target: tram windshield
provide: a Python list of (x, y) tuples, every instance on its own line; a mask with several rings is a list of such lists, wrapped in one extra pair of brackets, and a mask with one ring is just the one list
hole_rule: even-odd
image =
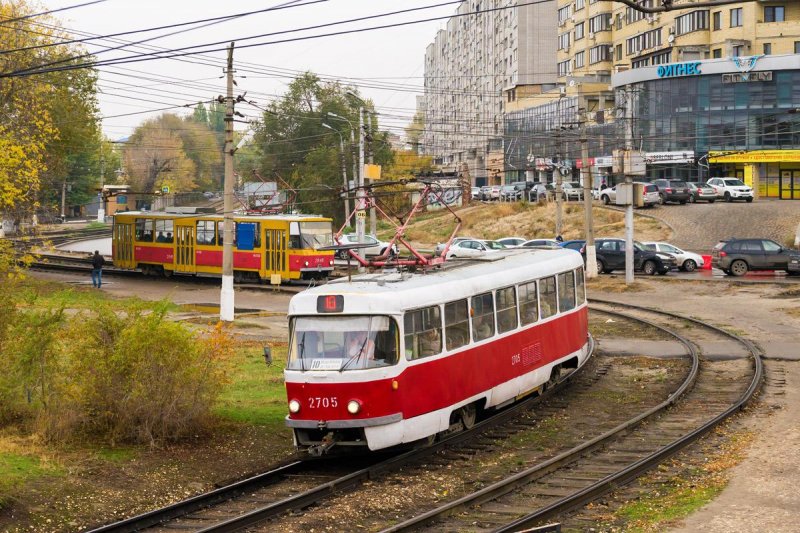
[(292, 370), (320, 371), (325, 370), (344, 371), (389, 366), (397, 364), (399, 351), (399, 339), (398, 328), (395, 320), (385, 316), (315, 316), (294, 318), (290, 325), (290, 346), (288, 362), (288, 368)]
[(331, 223), (320, 221), (318, 222), (300, 222), (300, 232), (302, 248), (306, 249), (310, 248), (316, 250), (322, 247), (333, 246), (332, 230)]

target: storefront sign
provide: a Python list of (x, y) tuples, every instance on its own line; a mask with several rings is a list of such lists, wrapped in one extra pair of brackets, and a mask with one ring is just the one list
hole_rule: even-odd
[(708, 163), (768, 163), (791, 162), (800, 162), (800, 150), (759, 150), (748, 152), (733, 152), (713, 151), (709, 152)]
[(681, 152), (647, 152), (644, 156), (644, 162), (647, 164), (666, 164), (689, 163), (693, 163), (695, 158), (693, 151), (685, 151)]
[(728, 74), (722, 74), (722, 83), (762, 82), (769, 82), (773, 81), (773, 71), (768, 71), (766, 72), (734, 73)]
[(663, 65), (659, 65), (657, 69), (657, 74), (659, 78), (700, 75), (702, 73), (700, 69), (701, 62), (697, 62), (683, 63), (679, 63)]

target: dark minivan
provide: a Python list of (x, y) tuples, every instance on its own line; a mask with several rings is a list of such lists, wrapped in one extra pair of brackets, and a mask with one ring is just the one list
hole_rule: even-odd
[[(597, 267), (598, 273), (609, 273), (614, 270), (625, 269), (625, 240), (617, 238), (603, 238), (595, 240)], [(638, 242), (634, 242), (634, 270), (650, 275), (659, 274), (666, 275), (675, 264), (674, 257), (661, 256), (655, 252), (647, 250)], [(580, 249), (585, 258), (585, 246)]]
[(800, 252), (786, 248), (771, 240), (752, 238), (750, 239), (731, 239), (719, 242), (712, 251), (712, 267), (721, 269), (726, 275), (741, 276), (752, 270), (783, 270), (791, 275), (800, 273)]
[(664, 204), (668, 202), (674, 202), (682, 204), (687, 203), (691, 195), (688, 186), (685, 181), (674, 179), (658, 179), (653, 181), (653, 184), (657, 186), (659, 191), (659, 203)]

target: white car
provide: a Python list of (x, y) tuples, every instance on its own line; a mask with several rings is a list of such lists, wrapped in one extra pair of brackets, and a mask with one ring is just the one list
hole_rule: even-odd
[(560, 242), (554, 239), (532, 239), (521, 244), (517, 247), (529, 248), (538, 247), (560, 247)]
[(683, 250), (671, 244), (663, 242), (644, 242), (642, 244), (645, 249), (652, 251), (669, 254), (675, 257), (678, 268), (683, 271), (692, 272), (704, 266), (704, 261), (701, 255)]
[[(650, 183), (634, 182), (635, 183), (640, 183), (643, 187), (643, 202), (645, 207), (655, 206), (659, 201), (658, 187)], [(605, 205), (616, 204), (616, 197), (617, 185), (604, 189), (600, 191), (600, 199)]]
[[(434, 251), (434, 256), (437, 257), (441, 256), (444, 249), (446, 243), (438, 243)], [(451, 247), (457, 243), (466, 240), (472, 240), (472, 237), (454, 237), (454, 238), (451, 244)]]
[[(389, 244), (390, 243), (382, 241), (371, 235), (364, 235), (363, 242), (367, 247), (354, 249), (358, 254), (364, 256), (382, 256)], [(339, 244), (344, 245), (356, 244), (359, 242), (356, 233), (342, 235), (339, 239)], [(337, 252), (337, 256), (341, 259), (346, 259), (349, 253), (345, 250), (341, 250)], [(398, 247), (395, 243), (392, 248), (395, 256), (398, 252)]]
[(466, 239), (451, 246), (446, 255), (446, 259), (476, 257), (508, 248), (494, 241), (490, 241), (473, 239)]
[(720, 178), (712, 178), (708, 180), (706, 184), (714, 189), (718, 198), (724, 199), (727, 203), (738, 199), (742, 199), (749, 203), (753, 201), (754, 197), (753, 189), (737, 178), (729, 177), (722, 177)]
[(507, 247), (513, 247), (522, 245), (528, 239), (520, 237), (508, 237), (499, 239), (495, 241)]

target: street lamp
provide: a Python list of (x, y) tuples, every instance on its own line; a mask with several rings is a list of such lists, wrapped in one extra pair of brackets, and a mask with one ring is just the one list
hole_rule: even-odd
[(347, 221), (349, 214), (348, 185), (346, 171), (346, 164), (343, 137), (339, 131), (328, 124), (324, 123), (320, 124), (325, 128), (329, 129), (336, 133), (340, 138), (340, 153), (342, 172), (344, 199), (344, 220)]
[[(327, 117), (328, 117), (340, 120), (347, 122), (350, 127), (350, 139), (352, 154), (355, 150), (355, 133), (356, 129), (353, 125), (351, 121), (345, 117), (343, 117), (332, 112), (326, 112)], [(352, 175), (355, 183), (358, 179), (359, 174), (358, 169), (358, 160), (354, 153)], [(345, 189), (348, 190), (349, 188), (348, 184), (345, 184)], [(346, 215), (349, 216), (349, 207)]]

